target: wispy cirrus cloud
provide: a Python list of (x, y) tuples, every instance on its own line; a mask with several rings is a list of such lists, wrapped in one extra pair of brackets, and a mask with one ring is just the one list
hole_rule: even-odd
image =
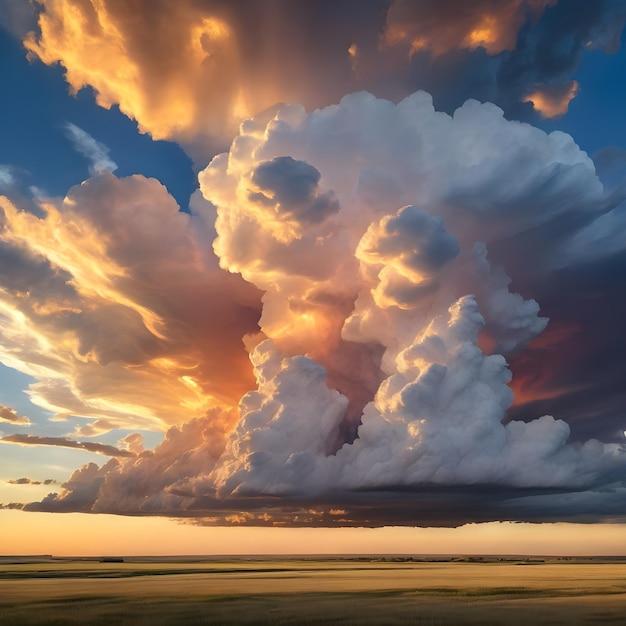
[(0, 164), (0, 190), (4, 191), (5, 189), (9, 187), (15, 182), (15, 178), (13, 172), (13, 168), (9, 166), (4, 164)]
[(66, 133), (72, 144), (77, 151), (89, 161), (89, 171), (92, 176), (98, 175), (103, 172), (114, 172), (117, 168), (117, 164), (110, 158), (109, 154), (110, 150), (106, 145), (96, 140), (88, 133), (74, 124), (67, 122), (65, 126)]

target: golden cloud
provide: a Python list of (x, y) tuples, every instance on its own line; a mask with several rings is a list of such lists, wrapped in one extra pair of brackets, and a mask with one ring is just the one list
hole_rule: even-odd
[[(40, 36), (31, 32), (23, 42), (32, 55), (47, 64), (61, 63), (66, 71), (66, 78), (74, 93), (89, 84), (95, 91), (98, 104), (106, 108), (118, 104), (121, 111), (138, 122), (140, 129), (158, 139), (175, 139), (189, 143), (197, 133), (220, 138), (231, 134), (241, 118), (247, 116), (251, 111), (243, 85), (238, 47), (231, 29), (223, 19), (207, 14), (189, 2), (170, 3), (166, 10), (151, 7), (140, 19), (131, 19), (137, 3), (122, 3), (110, 1), (46, 0), (39, 18)], [(253, 106), (264, 105), (257, 100)]]
[(536, 20), (546, 7), (555, 4), (557, 0), (479, 0), (468, 3), (464, 0), (430, 1), (416, 3), (408, 0), (394, 0), (389, 10), (383, 42), (387, 46), (401, 45), (408, 46), (411, 55), (423, 49), (429, 50), (435, 57), (455, 49), (467, 49), (472, 50), (482, 46), (491, 56), (515, 48), (518, 32), (529, 16)]
[(116, 428), (163, 428), (204, 414), (211, 406), (232, 406), (252, 384), (250, 368), (241, 337), (257, 330), (258, 292), (239, 277), (221, 271), (204, 237), (211, 235), (195, 227), (195, 218), (180, 212), (175, 202), (159, 182), (139, 176), (121, 179), (107, 173), (71, 189), (65, 200), (42, 203), (43, 218), (19, 209), (6, 199), (0, 200), (5, 226), (0, 238), (0, 251), (11, 258), (17, 282), (7, 277), (0, 286), (0, 361), (38, 379), (29, 389), (33, 402), (61, 416), (78, 415), (99, 419), (97, 427)]
[(577, 81), (573, 80), (566, 83), (551, 85), (542, 84), (538, 85), (529, 93), (523, 99), (524, 102), (531, 102), (533, 106), (540, 114), (543, 118), (551, 118), (560, 116), (566, 114), (570, 103), (579, 91), (579, 85)]

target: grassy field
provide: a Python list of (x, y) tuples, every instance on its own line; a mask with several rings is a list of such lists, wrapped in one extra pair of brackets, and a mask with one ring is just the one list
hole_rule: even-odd
[(425, 625), (554, 624), (626, 624), (626, 562), (583, 560), (453, 560), (438, 562), (343, 559), (314, 559), (153, 560), (127, 559), (122, 563), (101, 563), (96, 560), (0, 558), (0, 624), (4, 626), (36, 624), (151, 624), (421, 624)]

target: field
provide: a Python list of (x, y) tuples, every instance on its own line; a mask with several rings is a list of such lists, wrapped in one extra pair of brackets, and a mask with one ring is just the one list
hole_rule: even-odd
[(128, 558), (121, 562), (71, 559), (0, 557), (0, 622), (2, 626), (38, 624), (143, 625), (198, 624), (412, 624), (432, 625), (547, 624), (626, 624), (626, 559), (472, 558), (438, 560), (365, 558), (291, 559), (150, 559)]

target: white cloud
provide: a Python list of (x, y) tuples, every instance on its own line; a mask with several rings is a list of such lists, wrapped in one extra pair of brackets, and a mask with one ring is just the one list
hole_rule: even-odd
[(15, 178), (13, 172), (13, 168), (8, 165), (0, 164), (0, 191), (3, 191), (12, 186), (15, 182)]
[(76, 151), (86, 158), (90, 162), (89, 170), (90, 174), (94, 176), (103, 172), (114, 172), (117, 168), (117, 164), (110, 158), (109, 154), (110, 150), (106, 145), (96, 140), (88, 133), (79, 127), (67, 121), (65, 125), (66, 133)]

